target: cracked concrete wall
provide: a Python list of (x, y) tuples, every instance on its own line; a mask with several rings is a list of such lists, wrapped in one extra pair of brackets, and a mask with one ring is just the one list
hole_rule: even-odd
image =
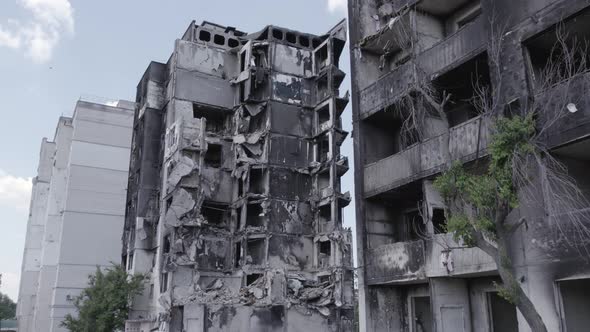
[[(150, 277), (146, 284), (147, 293), (135, 299), (127, 325), (131, 329), (155, 329), (161, 331), (260, 331), (299, 331), (303, 325), (312, 330), (350, 331), (354, 326), (351, 232), (342, 227), (342, 208), (350, 202), (350, 194), (340, 192), (340, 178), (348, 169), (347, 159), (340, 154), (340, 146), (347, 133), (342, 130), (339, 118), (349, 99), (338, 91), (344, 75), (336, 66), (346, 41), (344, 22), (322, 37), (271, 26), (252, 34), (206, 22), (199, 26), (192, 22), (181, 40), (176, 41), (174, 51), (167, 64), (151, 63), (138, 87), (122, 258), (132, 272), (147, 272)], [(148, 204), (148, 197), (159, 196), (158, 203)]]
[[(494, 297), (493, 278), (483, 278), (497, 273), (492, 259), (476, 248), (464, 248), (447, 234), (440, 234), (434, 228), (434, 209), (441, 208), (439, 200), (433, 196), (430, 181), (439, 173), (444, 161), (443, 151), (449, 149), (453, 158), (469, 161), (485, 158), (489, 135), (487, 119), (465, 117), (452, 126), (450, 146), (441, 141), (441, 123), (426, 122), (425, 134), (418, 143), (398, 150), (392, 142), (399, 138), (394, 122), (383, 114), (409, 95), (417, 78), (435, 82), (435, 88), (444, 84), (445, 78), (467, 69), (470, 63), (476, 63), (480, 71), (489, 68), (490, 89), (501, 80), (501, 102), (523, 105), (531, 98), (544, 98), (535, 92), (537, 70), (532, 60), (538, 51), (531, 44), (544, 35), (546, 46), (555, 25), (563, 20), (565, 29), (582, 40), (590, 39), (584, 28), (576, 24), (586, 21), (590, 12), (587, 1), (559, 1), (529, 0), (516, 3), (508, 1), (436, 1), (424, 0), (368, 1), (354, 0), (349, 2), (352, 70), (352, 85), (355, 152), (355, 175), (359, 266), (364, 267), (359, 274), (360, 328), (369, 331), (415, 331), (412, 302), (406, 282), (419, 283), (430, 289), (431, 326), (424, 326), (426, 331), (491, 331), (494, 317), (488, 317)], [(536, 222), (529, 229), (519, 231), (511, 244), (510, 255), (516, 264), (520, 282), (537, 307), (549, 329), (557, 331), (584, 326), (582, 319), (564, 308), (571, 294), (562, 295), (558, 286), (570, 282), (586, 283), (590, 267), (568, 241), (575, 228), (566, 216), (557, 216), (563, 231), (553, 232), (548, 212), (550, 204), (540, 197), (522, 206), (511, 218), (514, 223), (521, 215)], [(582, 186), (583, 195), (589, 195), (585, 177), (577, 171), (587, 166), (584, 150), (588, 131), (587, 98), (578, 95), (586, 90), (583, 80), (551, 87), (558, 92), (566, 85), (572, 89), (559, 100), (573, 103), (577, 111), (561, 119), (543, 139)], [(495, 28), (506, 25), (500, 57), (502, 68), (495, 68), (489, 58), (490, 18), (495, 18)], [(424, 243), (422, 247), (398, 236), (407, 231), (408, 211), (412, 207), (420, 212), (418, 227), (428, 234), (428, 239), (413, 239)], [(520, 331), (529, 331), (521, 315), (509, 323)], [(417, 41), (411, 45), (400, 43), (402, 31)], [(540, 181), (535, 174), (530, 190), (541, 193)], [(455, 302), (443, 315), (439, 303)], [(399, 309), (393, 313), (383, 309), (386, 302)], [(577, 249), (584, 251), (589, 245), (582, 240)], [(464, 284), (458, 285), (449, 276), (462, 278)], [(587, 207), (580, 207), (574, 214), (583, 215)], [(424, 24), (413, 27), (412, 17)], [(409, 248), (421, 248), (414, 254), (408, 255)], [(439, 23), (446, 29), (441, 36)], [(411, 264), (405, 260), (414, 255)], [(425, 13), (433, 17), (420, 17)], [(416, 31), (403, 31), (405, 27)]]

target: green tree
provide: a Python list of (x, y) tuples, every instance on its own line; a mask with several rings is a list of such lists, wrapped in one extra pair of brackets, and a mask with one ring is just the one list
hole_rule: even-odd
[(14, 319), (16, 315), (16, 303), (10, 299), (7, 295), (0, 293), (0, 321), (5, 320)]
[[(478, 108), (493, 124), (491, 140), (488, 146), (489, 158), (484, 161), (478, 161), (472, 170), (458, 161), (453, 162), (448, 148), (445, 171), (435, 180), (435, 186), (445, 200), (447, 221), (446, 230), (454, 235), (455, 240), (467, 246), (477, 247), (486, 253), (495, 261), (502, 284), (496, 284), (499, 295), (516, 306), (534, 332), (546, 332), (547, 329), (539, 312), (524, 290), (516, 275), (516, 268), (509, 254), (513, 234), (523, 226), (527, 230), (529, 225), (539, 220), (526, 220), (526, 215), (517, 220), (510, 220), (509, 215), (521, 206), (542, 200), (546, 214), (547, 224), (558, 230), (572, 248), (581, 249), (590, 237), (590, 228), (585, 214), (576, 213), (590, 204), (573, 178), (569, 177), (567, 167), (555, 158), (545, 143), (545, 136), (552, 126), (572, 110), (581, 98), (575, 91), (590, 84), (587, 73), (590, 69), (587, 43), (580, 44), (563, 33), (559, 25), (556, 31), (557, 42), (546, 65), (536, 77), (534, 95), (512, 115), (503, 113), (506, 109), (501, 95), (503, 76), (500, 52), (505, 30), (491, 34), (490, 59), (496, 69), (497, 80), (494, 91), (488, 91), (474, 83), (478, 93)], [(577, 238), (562, 231), (566, 228), (572, 228)], [(441, 114), (443, 107), (436, 108)]]
[(89, 286), (78, 296), (72, 301), (77, 311), (77, 317), (68, 314), (62, 324), (62, 326), (73, 332), (110, 332), (123, 329), (128, 315), (131, 300), (134, 296), (139, 295), (143, 292), (143, 282), (146, 276), (140, 275), (129, 276), (123, 266), (117, 265), (103, 271), (98, 267), (95, 274), (89, 277)]
[[(551, 198), (546, 200), (549, 221), (560, 222), (564, 228), (566, 223), (588, 236), (588, 226), (574, 211), (589, 205), (573, 179), (567, 176), (567, 169), (540, 143), (539, 132), (544, 131), (535, 119), (538, 113), (531, 111), (522, 116), (517, 115), (510, 118), (498, 117), (494, 118), (494, 129), (488, 149), (489, 158), (481, 170), (473, 172), (459, 162), (455, 162), (435, 180), (435, 187), (445, 199), (447, 219), (446, 230), (454, 235), (455, 240), (469, 246), (476, 246), (492, 257), (496, 264), (502, 283), (496, 285), (500, 296), (517, 306), (533, 331), (543, 332), (547, 329), (537, 309), (523, 289), (515, 274), (515, 267), (509, 254), (512, 236), (520, 227), (536, 220), (527, 221), (524, 216), (516, 222), (509, 220), (509, 215), (523, 204), (533, 202), (536, 196), (543, 195)], [(575, 239), (571, 239), (571, 245), (575, 246)], [(534, 183), (540, 183), (540, 187), (534, 187)]]
[(517, 180), (514, 175), (514, 161), (527, 156), (534, 156), (536, 151), (530, 141), (535, 131), (535, 123), (531, 115), (524, 117), (516, 116), (511, 119), (503, 118), (496, 119), (496, 129), (489, 148), (490, 160), (484, 173), (479, 175), (471, 174), (458, 162), (435, 180), (435, 187), (446, 200), (448, 221), (445, 229), (454, 235), (456, 241), (462, 241), (465, 245), (478, 247), (491, 256), (497, 265), (503, 285), (496, 285), (501, 296), (517, 306), (534, 331), (546, 331), (544, 324), (536, 309), (514, 275), (514, 267), (508, 254), (509, 242), (512, 234), (525, 220), (510, 226), (507, 221), (509, 213), (519, 205)]

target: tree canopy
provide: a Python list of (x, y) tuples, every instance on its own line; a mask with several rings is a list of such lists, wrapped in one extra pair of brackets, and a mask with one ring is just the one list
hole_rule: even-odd
[(61, 325), (73, 332), (110, 332), (124, 329), (125, 321), (128, 316), (131, 299), (135, 296), (143, 293), (143, 282), (145, 277), (141, 275), (130, 276), (123, 267), (118, 265), (104, 270), (97, 268), (95, 275), (89, 276), (89, 285), (72, 301), (77, 311), (77, 317), (68, 314)]
[(0, 321), (5, 320), (14, 319), (16, 315), (16, 303), (10, 299), (7, 295), (0, 293)]
[(534, 150), (529, 141), (535, 130), (535, 123), (531, 115), (524, 117), (516, 116), (510, 119), (506, 118), (496, 119), (496, 131), (493, 136), (489, 149), (491, 158), (486, 172), (480, 175), (468, 174), (460, 162), (454, 163), (452, 167), (435, 180), (435, 186), (450, 206), (450, 214), (446, 230), (454, 234), (456, 239), (472, 246), (477, 244), (474, 238), (474, 232), (478, 232), (492, 241), (497, 239), (497, 226), (503, 223), (506, 213), (500, 213), (517, 207), (519, 202), (517, 190), (513, 177), (513, 165), (512, 161), (515, 155), (533, 153)]

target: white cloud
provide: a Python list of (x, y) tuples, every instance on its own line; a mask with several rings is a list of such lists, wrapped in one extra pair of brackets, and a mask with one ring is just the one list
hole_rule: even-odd
[(26, 48), (27, 46), (26, 54), (36, 62), (41, 63), (47, 62), (51, 58), (53, 49), (59, 41), (59, 34), (55, 31), (48, 31), (38, 24), (35, 25), (25, 30), (24, 31), (26, 38)]
[(1, 281), (0, 292), (9, 296), (12, 300), (16, 302), (18, 297), (19, 286), (19, 282), (20, 278), (18, 274), (6, 272), (2, 272), (2, 279)]
[(9, 31), (1, 26), (0, 27), (0, 47), (6, 47), (10, 48), (15, 49), (19, 48), (21, 45), (21, 39), (19, 35), (13, 32)]
[(347, 0), (328, 0), (328, 10), (333, 13), (333, 12), (340, 11), (346, 12), (347, 10)]
[(69, 1), (70, 0), (20, 0), (23, 6), (31, 11), (38, 22), (44, 23), (49, 26), (56, 28), (64, 27), (67, 31), (72, 32), (74, 28), (73, 9)]
[(73, 34), (74, 30), (74, 24), (73, 9), (69, 0), (18, 0), (19, 5), (31, 13), (31, 17), (27, 22), (23, 23), (8, 19), (12, 26), (10, 29), (0, 25), (0, 46), (8, 47), (14, 49), (23, 49), (26, 55), (30, 57), (34, 62), (41, 63), (46, 62), (51, 58), (54, 49), (59, 42), (63, 33)]
[(30, 204), (30, 199), (32, 187), (32, 178), (23, 178), (10, 175), (0, 169), (0, 204), (7, 206), (13, 206), (17, 209), (22, 210), (27, 210)]

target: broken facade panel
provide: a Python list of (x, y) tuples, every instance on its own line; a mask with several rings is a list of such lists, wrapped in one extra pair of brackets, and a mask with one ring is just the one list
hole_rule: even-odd
[(149, 274), (145, 293), (134, 300), (126, 328), (165, 331), (297, 331), (302, 325), (314, 330), (350, 331), (353, 326), (351, 232), (342, 227), (342, 210), (350, 201), (350, 194), (340, 192), (340, 178), (348, 169), (348, 160), (340, 154), (340, 146), (347, 135), (342, 129), (340, 116), (349, 100), (338, 91), (345, 74), (337, 66), (346, 40), (344, 21), (322, 37), (271, 26), (252, 34), (206, 22), (199, 26), (192, 22), (182, 39), (176, 41), (174, 51), (167, 64), (151, 62), (138, 86), (123, 251), (123, 261), (131, 272)]
[[(586, 73), (578, 75), (575, 80), (556, 82), (546, 90), (539, 91), (539, 79), (555, 44), (558, 30), (584, 44), (590, 40), (587, 25), (590, 15), (587, 1), (508, 0), (351, 0), (349, 4), (351, 46), (357, 223), (360, 325), (362, 331), (528, 331), (528, 326), (515, 307), (497, 295), (498, 272), (494, 260), (478, 248), (466, 247), (445, 232), (444, 202), (431, 183), (448, 162), (447, 157), (476, 167), (485, 161), (493, 127), (490, 118), (477, 112), (475, 86), (501, 90), (498, 95), (506, 114), (518, 114), (519, 107), (532, 100), (558, 108), (567, 104), (569, 114), (560, 119), (543, 136), (544, 143), (567, 168), (568, 174), (575, 179), (586, 199), (590, 194), (587, 177), (579, 172), (589, 167), (587, 153), (589, 125)], [(589, 227), (588, 206), (557, 213), (551, 202), (541, 196), (538, 201), (527, 201), (514, 213), (534, 221), (526, 229), (519, 229), (510, 245), (510, 256), (516, 267), (516, 274), (550, 331), (580, 331), (587, 328), (589, 321), (576, 307), (589, 305), (589, 298), (580, 295), (588, 289), (590, 266), (578, 249), (573, 249), (569, 236), (576, 240), (572, 217)], [(426, 107), (421, 101), (425, 84), (437, 96), (450, 95), (444, 110), (448, 118), (448, 126), (429, 109), (422, 110), (425, 117), (417, 126), (408, 127), (412, 107)], [(561, 231), (556, 231), (552, 219), (560, 223)], [(542, 196), (543, 191), (537, 183), (534, 189)], [(579, 287), (580, 294), (571, 294), (573, 287)], [(552, 114), (538, 114), (541, 120)], [(582, 240), (580, 246), (587, 249), (588, 244)], [(501, 43), (493, 45), (489, 42), (499, 39)]]

